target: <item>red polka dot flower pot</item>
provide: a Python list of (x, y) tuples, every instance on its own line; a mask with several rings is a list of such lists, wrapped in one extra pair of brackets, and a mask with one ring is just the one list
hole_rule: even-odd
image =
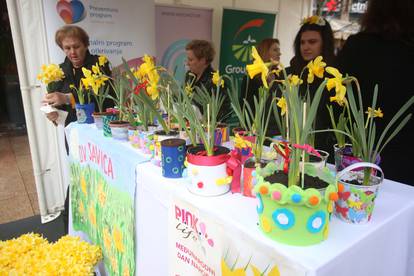
[(218, 196), (227, 193), (230, 189), (230, 184), (232, 180), (232, 177), (228, 175), (227, 162), (230, 157), (228, 148), (220, 146), (214, 146), (214, 156), (207, 156), (204, 147), (203, 145), (192, 147), (188, 150), (187, 157), (187, 174), (190, 180), (188, 187), (189, 191), (200, 196)]
[[(257, 183), (254, 189), (258, 203), (257, 210), (260, 229), (265, 235), (273, 240), (286, 244), (300, 246), (307, 246), (317, 244), (323, 241), (328, 237), (330, 216), (332, 214), (334, 203), (338, 198), (336, 179), (326, 166), (324, 169), (317, 169), (312, 165), (305, 165), (305, 188), (294, 185), (289, 187), (287, 185), (287, 175), (283, 171), (282, 164), (269, 163), (263, 168), (258, 168), (256, 172), (256, 179)], [(307, 188), (307, 186), (319, 185), (316, 188)]]

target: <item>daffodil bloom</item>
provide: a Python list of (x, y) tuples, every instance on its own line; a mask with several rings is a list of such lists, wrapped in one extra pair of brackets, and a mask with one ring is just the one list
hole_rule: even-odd
[(314, 77), (315, 76), (319, 78), (323, 78), (324, 70), (325, 65), (326, 67), (326, 63), (322, 61), (322, 56), (318, 56), (313, 60), (309, 62), (307, 66), (308, 70), (308, 76), (307, 81), (309, 84), (314, 82)]
[(287, 105), (286, 101), (284, 97), (282, 97), (278, 100), (277, 104), (278, 108), (279, 106), (281, 110), (281, 114), (282, 116), (286, 114), (287, 109)]
[(107, 57), (103, 55), (100, 55), (98, 58), (99, 66), (104, 66), (108, 61)]
[(148, 95), (150, 96), (152, 100), (156, 100), (157, 99), (159, 95), (159, 91), (156, 83), (151, 83), (147, 86), (147, 90), (146, 90)]
[(186, 83), (185, 87), (184, 89), (187, 94), (187, 95), (191, 95), (193, 93), (193, 89), (194, 89), (190, 83)]
[(58, 64), (50, 64), (48, 65), (42, 65), (41, 67), (41, 71), (42, 72), (37, 75), (37, 79), (41, 81), (45, 84), (47, 85), (53, 82), (59, 81), (65, 78), (64, 72), (63, 71)]
[(125, 248), (124, 249), (123, 238), (122, 233), (119, 228), (115, 228), (112, 234), (115, 247), (119, 252), (124, 252)]
[(369, 114), (368, 115), (368, 118), (372, 117), (373, 118), (377, 117), (382, 118), (383, 118), (383, 113), (381, 109), (379, 107), (377, 110), (373, 109), (370, 107), (368, 107), (368, 109), (365, 113)]
[(218, 86), (224, 87), (224, 81), (219, 74), (219, 71), (217, 71), (211, 74), (214, 76), (212, 76), (212, 80), (213, 84), (216, 84), (214, 85)]
[(342, 106), (346, 101), (345, 94), (346, 96), (346, 87), (342, 84), (343, 80), (342, 75), (336, 68), (331, 67), (327, 67), (325, 71), (334, 76), (334, 78), (328, 78), (327, 84), (326, 86), (329, 92), (332, 88), (336, 87), (335, 88), (336, 95), (334, 97), (330, 97), (330, 102), (335, 101), (340, 105)]
[(302, 81), (297, 75), (289, 75), (288, 78), (290, 85), (296, 86), (303, 83), (303, 79)]
[(261, 78), (264, 86), (266, 88), (268, 88), (267, 77), (269, 70), (266, 64), (265, 64), (254, 46), (253, 45), (252, 50), (253, 64), (247, 65), (246, 68), (250, 78), (253, 79), (256, 75), (261, 74)]
[(281, 74), (279, 73), (283, 70), (280, 68), (276, 69), (274, 69), (270, 72), (278, 76)]

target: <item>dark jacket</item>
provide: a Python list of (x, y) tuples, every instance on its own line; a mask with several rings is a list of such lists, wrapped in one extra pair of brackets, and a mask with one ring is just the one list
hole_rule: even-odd
[[(185, 76), (185, 84), (192, 84), (192, 88), (197, 87), (201, 88), (203, 86), (209, 91), (215, 91), (216, 87), (212, 80), (213, 73), (215, 72), (210, 64), (203, 72), (201, 76), (198, 80), (194, 80), (195, 76), (188, 70)], [(227, 96), (226, 87), (220, 89), (221, 93), (223, 93), (224, 97), (224, 102), (219, 112), (218, 117), (219, 122), (225, 122), (228, 116), (231, 106), (229, 97)], [(203, 107), (199, 104), (193, 100), (193, 104), (199, 108), (200, 112), (204, 113)]]
[[(79, 88), (80, 79), (84, 77), (83, 73), (81, 68), (74, 68), (70, 60), (66, 57), (64, 62), (60, 66), (65, 74), (65, 78), (62, 81), (58, 82), (56, 91), (64, 93), (72, 93), (75, 99), (75, 103), (79, 103), (77, 92), (70, 88), (72, 84)], [(76, 114), (76, 110), (69, 105), (64, 105), (57, 108), (67, 111), (68, 115), (65, 122), (65, 126), (72, 122), (77, 120)], [(83, 67), (91, 70), (92, 66), (98, 62), (98, 55), (92, 55), (87, 51), (84, 62)], [(111, 77), (111, 71), (109, 67), (109, 61), (103, 67), (103, 74)], [(104, 109), (109, 107), (113, 107), (113, 102), (107, 98), (104, 102)], [(99, 112), (95, 97), (91, 94), (90, 101), (95, 103), (95, 111)]]
[[(359, 33), (349, 37), (343, 48), (339, 53), (336, 62), (337, 69), (343, 74), (347, 73), (357, 78), (360, 84), (364, 108), (371, 106), (374, 89), (375, 85), (378, 84), (378, 97), (376, 106), (381, 108), (385, 117), (375, 120), (377, 129), (376, 133), (379, 135), (394, 115), (410, 97), (414, 95), (414, 87), (412, 83), (414, 60), (414, 41), (412, 37), (411, 40), (391, 40), (383, 38), (381, 35), (366, 33)], [(381, 166), (384, 171), (385, 177), (394, 180), (409, 184), (414, 185), (414, 177), (412, 171), (411, 159), (414, 154), (414, 148), (412, 144), (414, 140), (414, 120), (412, 118), (405, 127), (385, 148), (381, 155)], [(414, 113), (414, 108), (412, 105), (408, 112)]]

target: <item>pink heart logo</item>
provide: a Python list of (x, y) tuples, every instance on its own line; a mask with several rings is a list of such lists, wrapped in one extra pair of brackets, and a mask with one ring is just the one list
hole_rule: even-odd
[(85, 9), (83, 3), (78, 0), (73, 0), (69, 2), (64, 0), (59, 0), (56, 6), (57, 12), (66, 24), (71, 24), (76, 23), (82, 20), (85, 16)]

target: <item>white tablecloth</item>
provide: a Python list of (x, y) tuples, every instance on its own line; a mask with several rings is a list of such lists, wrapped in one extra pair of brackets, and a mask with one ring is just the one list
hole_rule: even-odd
[(190, 203), (209, 213), (231, 227), (236, 227), (257, 242), (272, 248), (268, 254), (275, 254), (295, 262), (306, 270), (306, 275), (329, 275), (360, 276), (376, 275), (393, 276), (414, 275), (414, 188), (393, 181), (385, 180), (378, 196), (371, 222), (364, 225), (354, 225), (345, 223), (335, 218), (331, 221), (329, 238), (322, 243), (314, 246), (304, 247), (287, 246), (273, 241), (262, 235), (257, 225), (256, 200), (238, 195), (229, 193), (223, 196), (206, 198), (194, 195), (187, 191), (184, 179), (173, 180), (162, 177), (160, 168), (150, 163), (137, 165), (136, 222), (137, 261), (136, 265), (137, 275), (168, 275), (168, 249), (167, 227), (168, 223), (167, 212), (172, 196), (176, 194)]

